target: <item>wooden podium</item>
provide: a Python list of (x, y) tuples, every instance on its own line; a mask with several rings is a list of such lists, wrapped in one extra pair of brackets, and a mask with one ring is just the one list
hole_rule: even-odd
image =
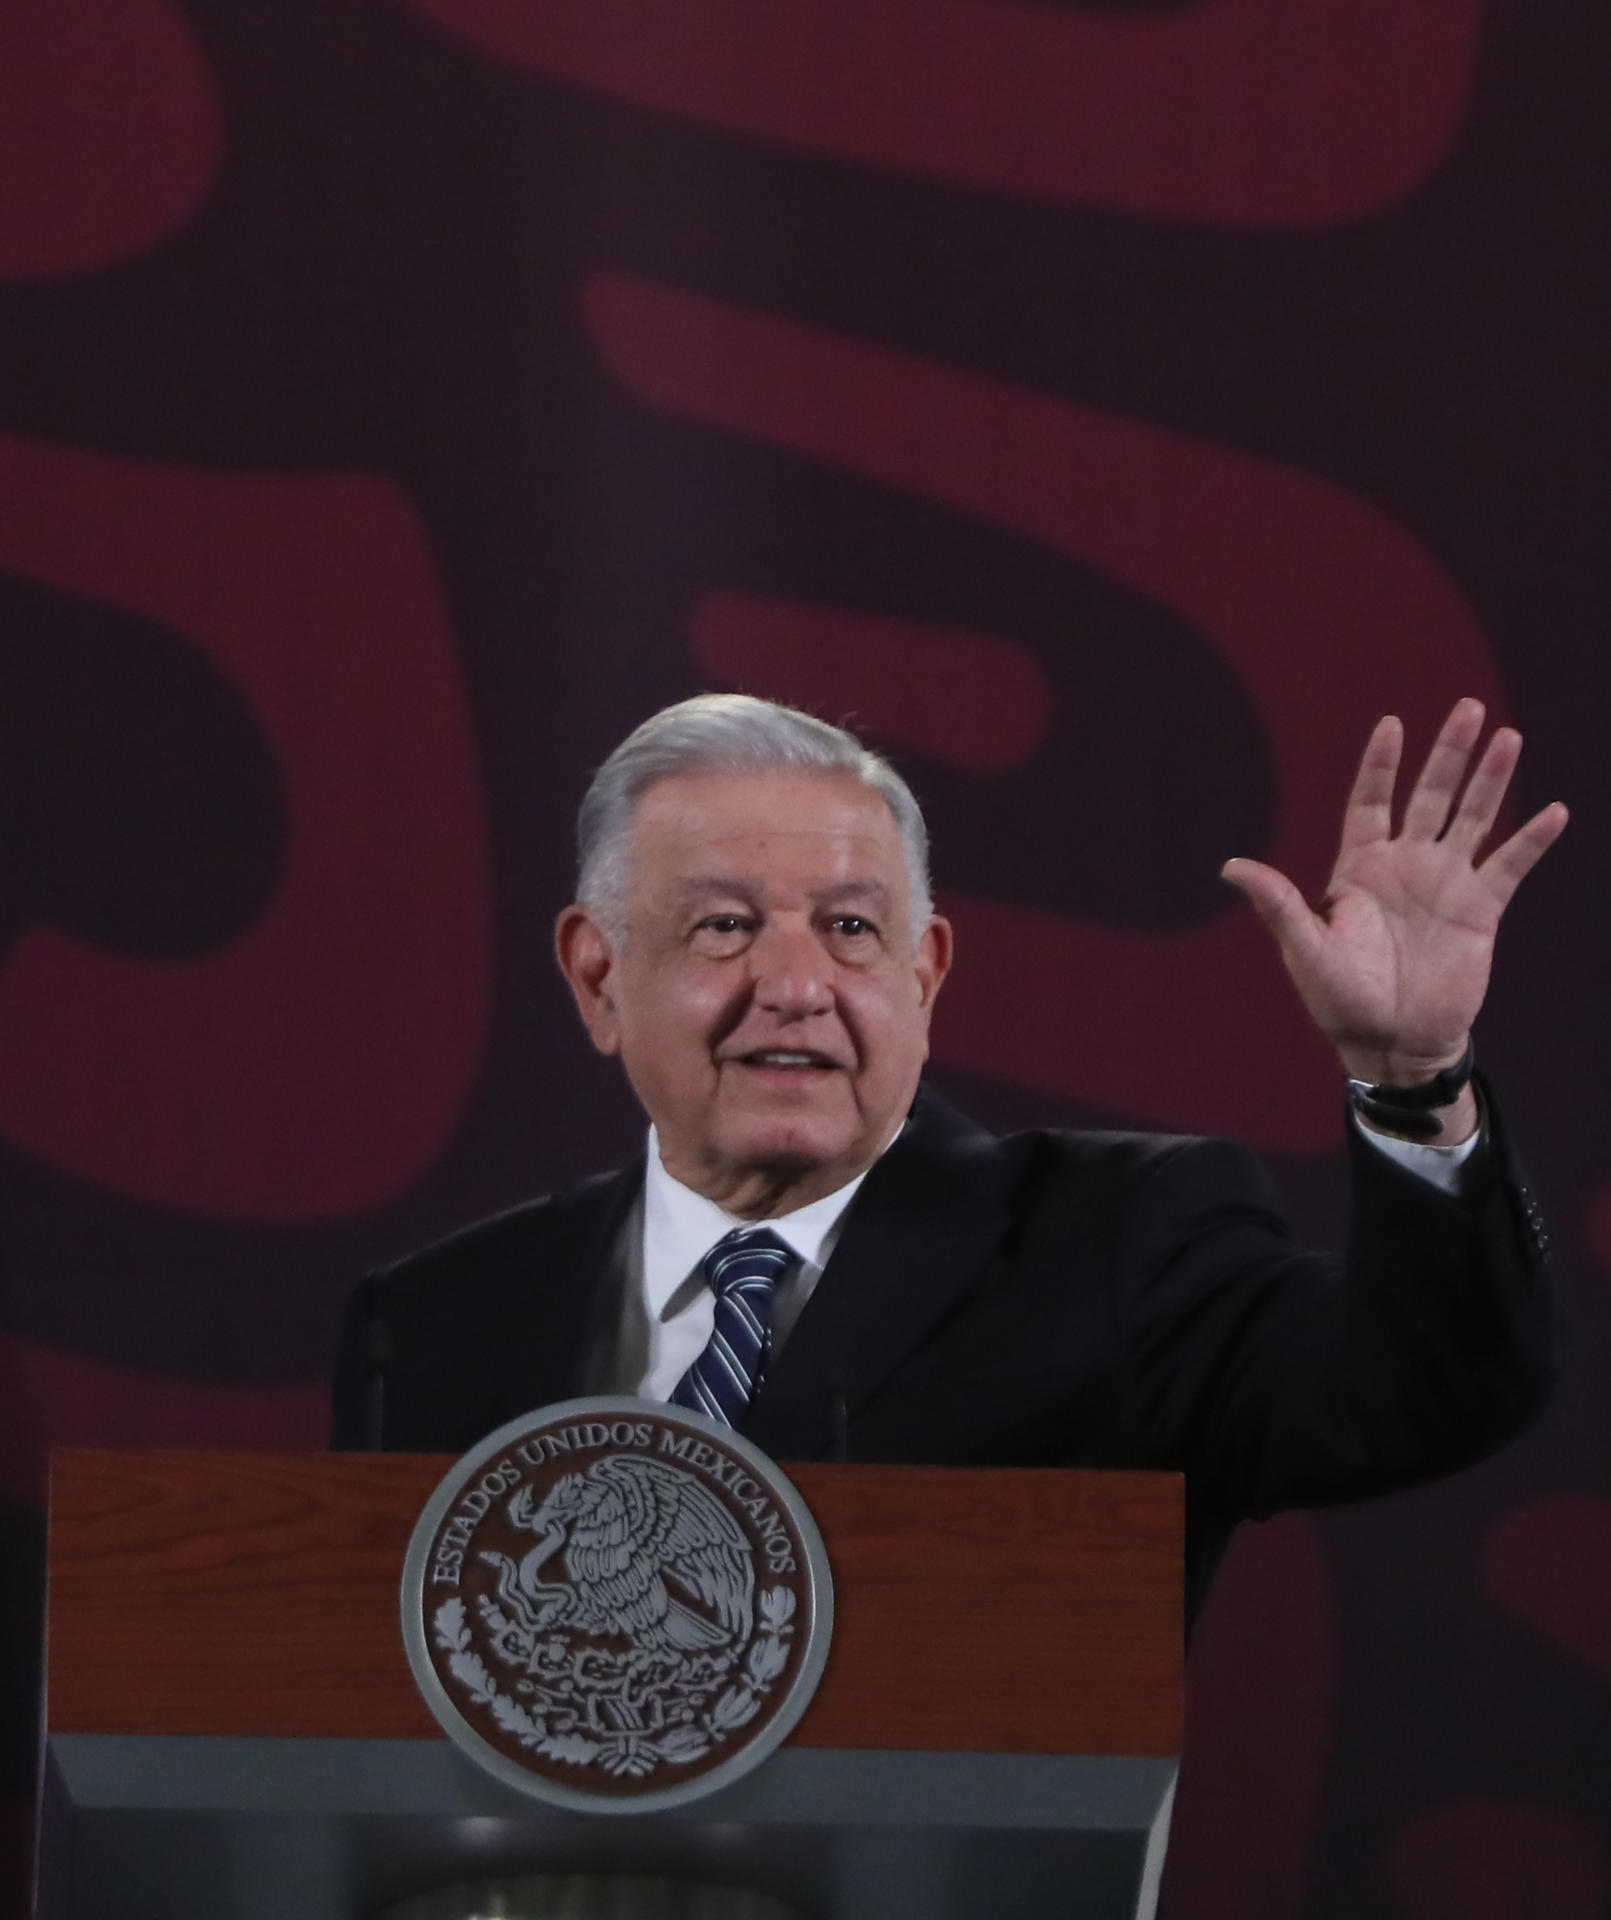
[(606, 1818), (545, 1807), (484, 1776), (443, 1737), (415, 1691), (401, 1644), (397, 1594), (404, 1549), (418, 1513), (450, 1462), (424, 1456), (69, 1452), (54, 1457), (51, 1487), (40, 1913), (42, 1920), (354, 1920), (416, 1890), (503, 1873), (616, 1871), (698, 1878), (769, 1892), (818, 1920), (1128, 1919), (1158, 1864), (1157, 1832), (1180, 1748), (1181, 1664), (1181, 1482), (1164, 1475), (806, 1465), (784, 1468), (816, 1516), (832, 1562), (837, 1614), (832, 1651), (817, 1695), (785, 1745), (734, 1786), (667, 1814)]

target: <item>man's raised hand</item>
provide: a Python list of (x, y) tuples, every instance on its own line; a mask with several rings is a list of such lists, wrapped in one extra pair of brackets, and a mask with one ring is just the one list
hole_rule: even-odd
[[(1403, 748), (1403, 727), (1396, 717), (1383, 718), (1371, 734), (1345, 811), (1340, 851), (1323, 899), (1312, 909), (1289, 878), (1267, 865), (1240, 857), (1227, 862), (1222, 876), (1245, 894), (1274, 933), (1287, 968), (1312, 1017), (1338, 1050), (1351, 1078), (1413, 1086), (1460, 1060), (1487, 987), (1497, 926), (1516, 887), (1567, 825), (1567, 809), (1558, 802), (1545, 807), (1479, 862), (1478, 854), (1497, 817), (1521, 750), (1520, 734), (1500, 727), (1471, 767), (1485, 717), (1481, 701), (1461, 699), (1445, 722), (1406, 804), (1399, 832), (1393, 832), (1392, 801)], [(1476, 1118), (1469, 1093), (1446, 1117), (1445, 1137), (1469, 1132)]]

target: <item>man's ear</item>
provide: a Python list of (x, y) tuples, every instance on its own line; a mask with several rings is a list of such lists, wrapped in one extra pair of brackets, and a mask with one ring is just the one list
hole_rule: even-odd
[(596, 1049), (609, 1056), (619, 1052), (620, 1031), (614, 993), (616, 954), (611, 938), (589, 909), (573, 903), (559, 914), (555, 930), (556, 957)]
[(953, 932), (949, 920), (936, 916), (931, 918), (920, 937), (916, 951), (915, 969), (920, 991), (920, 1003), (925, 1015), (931, 1015), (935, 999), (950, 969), (953, 949)]

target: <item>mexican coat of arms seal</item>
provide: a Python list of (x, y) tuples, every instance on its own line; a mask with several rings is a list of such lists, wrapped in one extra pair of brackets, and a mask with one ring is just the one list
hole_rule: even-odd
[(473, 1760), (524, 1792), (562, 1805), (607, 1812), (649, 1811), (712, 1793), (757, 1765), (797, 1723), (823, 1670), (832, 1622), (832, 1591), (825, 1550), (808, 1510), (778, 1468), (747, 1441), (697, 1413), (628, 1398), (596, 1397), (543, 1408), (493, 1433), (456, 1464), (425, 1507), (409, 1545), (402, 1588), (403, 1635), (417, 1685), (444, 1730)]

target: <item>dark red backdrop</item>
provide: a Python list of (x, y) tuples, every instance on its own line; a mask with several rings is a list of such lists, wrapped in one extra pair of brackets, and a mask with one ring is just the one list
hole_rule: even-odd
[(940, 1013), (936, 1078), (979, 1117), (1227, 1129), (1268, 1150), (1315, 1234), (1335, 1220), (1336, 1085), (1254, 928), (1213, 877), (1230, 852), (1269, 854), (1319, 882), (1348, 768), (1371, 717), (1397, 707), (1419, 734), (1457, 692), (1478, 691), (1528, 732), (1523, 804), (1567, 797), (1575, 828), (1519, 903), (1482, 1033), (1553, 1204), (1576, 1309), (1575, 1371), (1550, 1422), (1505, 1459), (1436, 1492), (1248, 1533), (1227, 1568), (1195, 1655), (1192, 1748), (1171, 1876), (1176, 1920), (1587, 1920), (1603, 1911), (1611, 1836), (1611, 1423), (1596, 1385), (1606, 1365), (1605, 908), (1606, 299), (1611, 30), (1602, 0), (1037, 0), (183, 0), (0, 0), (0, 1167), (0, 1419), (6, 1723), (0, 1782), (20, 1855), (30, 1777), (42, 1451), (51, 1441), (319, 1443), (324, 1360), (341, 1294), (360, 1268), (468, 1216), (618, 1157), (635, 1124), (622, 1088), (587, 1056), (547, 958), (548, 923), (569, 884), (568, 820), (586, 770), (650, 708), (702, 686), (744, 686), (858, 717), (923, 794), (963, 958)]

